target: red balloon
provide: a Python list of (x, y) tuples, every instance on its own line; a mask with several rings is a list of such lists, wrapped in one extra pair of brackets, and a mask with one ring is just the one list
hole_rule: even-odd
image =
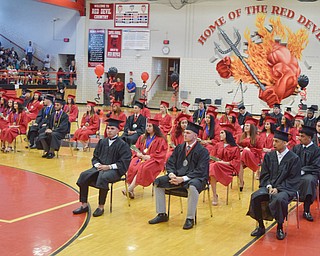
[(103, 66), (99, 64), (99, 65), (96, 66), (94, 72), (95, 70), (95, 74), (99, 77), (101, 77), (104, 73), (104, 67)]
[(149, 74), (147, 72), (143, 72), (141, 75), (141, 79), (145, 82), (149, 79)]

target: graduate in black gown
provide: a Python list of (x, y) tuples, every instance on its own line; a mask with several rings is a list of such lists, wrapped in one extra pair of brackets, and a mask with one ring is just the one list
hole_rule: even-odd
[(286, 147), (286, 142), (288, 142), (288, 133), (276, 130), (274, 135), (273, 144), (275, 150), (270, 152), (265, 155), (262, 166), (262, 170), (260, 176), (260, 182), (259, 189), (252, 194), (248, 213), (246, 214), (258, 221), (259, 225), (251, 234), (251, 236), (262, 236), (265, 232), (265, 228), (263, 220), (273, 220), (274, 217), (278, 223), (276, 235), (278, 240), (282, 240), (286, 237), (283, 231), (283, 222), (288, 213), (288, 204), (294, 197), (299, 188), (301, 165), (300, 158)]
[(317, 120), (316, 125), (315, 129), (316, 127), (316, 133), (314, 135), (312, 140), (314, 144), (318, 147), (320, 147), (320, 119), (318, 116)]
[(83, 204), (72, 213), (76, 214), (87, 213), (89, 209), (88, 204), (88, 188), (90, 185), (99, 189), (99, 206), (92, 215), (95, 217), (101, 216), (104, 212), (104, 206), (110, 182), (114, 183), (115, 182), (120, 181), (121, 177), (126, 173), (130, 163), (132, 154), (129, 145), (118, 137), (119, 130), (119, 124), (123, 121), (111, 118), (107, 120), (107, 137), (99, 141), (94, 151), (92, 161), (92, 168), (81, 173), (77, 183), (80, 189), (80, 202)]
[(29, 142), (29, 146), (28, 147), (32, 148), (36, 148), (36, 138), (39, 134), (44, 132), (45, 131), (48, 124), (51, 116), (54, 112), (54, 108), (53, 104), (54, 96), (49, 94), (47, 94), (44, 99), (44, 103), (45, 107), (40, 110), (38, 114), (34, 123), (29, 128), (29, 130), (27, 136)]
[(55, 112), (51, 115), (47, 126), (45, 130), (39, 134), (37, 146), (38, 149), (43, 149), (45, 153), (43, 154), (43, 158), (51, 159), (55, 157), (54, 150), (58, 151), (61, 145), (61, 141), (70, 130), (70, 126), (69, 119), (68, 115), (63, 111), (63, 100), (57, 98), (54, 105)]
[(168, 221), (168, 215), (166, 214), (165, 191), (166, 188), (177, 188), (182, 187), (188, 189), (188, 206), (187, 217), (183, 229), (190, 229), (193, 227), (199, 194), (205, 187), (208, 180), (209, 172), (209, 152), (197, 140), (199, 131), (202, 127), (193, 123), (189, 122), (184, 134), (184, 140), (185, 142), (176, 146), (166, 165), (167, 175), (158, 177), (155, 181), (156, 210), (158, 214), (156, 217), (149, 221), (149, 224), (155, 224)]
[(308, 126), (302, 125), (302, 128), (299, 132), (299, 139), (301, 144), (295, 146), (292, 150), (295, 153), (300, 157), (301, 163), (301, 177), (299, 190), (300, 196), (300, 200), (304, 202), (304, 210), (303, 217), (309, 221), (313, 221), (313, 218), (310, 212), (310, 207), (313, 202), (316, 198), (316, 189), (319, 176), (320, 172), (320, 148), (312, 142), (312, 138), (316, 132), (315, 128)]
[(202, 121), (205, 117), (206, 113), (206, 104), (205, 106), (206, 99), (200, 99), (199, 104), (199, 105), (198, 109), (194, 112), (193, 117), (193, 122), (199, 125), (200, 125)]
[(121, 137), (128, 145), (132, 145), (136, 143), (140, 135), (144, 134), (146, 127), (146, 117), (145, 117), (140, 113), (142, 108), (143, 108), (143, 104), (139, 101), (135, 101), (133, 109), (134, 114), (128, 117), (125, 124), (124, 131)]
[(314, 106), (310, 106), (307, 111), (307, 115), (304, 119), (303, 121), (305, 126), (315, 127), (316, 125), (317, 118), (316, 117), (314, 113), (315, 113), (316, 109), (315, 110)]
[(276, 118), (277, 120), (277, 124), (276, 122), (275, 126), (278, 127), (281, 125), (281, 121), (283, 114), (281, 112), (281, 108), (280, 110), (281, 104), (274, 104), (273, 108), (273, 112), (270, 115), (270, 116)]
[(247, 111), (246, 110), (245, 105), (242, 103), (238, 105), (239, 112), (238, 119), (237, 117), (238, 121), (238, 122), (242, 129), (244, 124), (244, 123), (247, 116), (251, 117), (253, 115)]

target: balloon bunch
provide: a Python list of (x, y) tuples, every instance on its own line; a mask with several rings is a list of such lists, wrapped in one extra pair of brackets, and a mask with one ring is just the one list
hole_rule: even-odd
[(111, 85), (111, 89), (109, 97), (110, 98), (110, 102), (113, 103), (115, 99), (114, 92), (115, 88), (114, 90), (114, 85), (116, 81), (115, 79), (116, 75), (117, 77), (118, 71), (116, 67), (110, 67), (108, 71), (108, 84)]
[(101, 95), (103, 90), (100, 79), (101, 79), (103, 74), (104, 74), (104, 67), (100, 64), (95, 67), (94, 71), (97, 77), (97, 81), (96, 84), (97, 82), (98, 88), (97, 97), (93, 99), (96, 101), (97, 104), (99, 102), (101, 97), (100, 97)]
[(149, 74), (147, 72), (144, 72), (141, 74), (141, 78), (143, 82), (141, 93), (142, 98), (145, 99), (147, 98), (147, 90), (146, 92), (147, 85), (146, 83), (149, 78)]
[(301, 89), (300, 93), (299, 93), (301, 98), (300, 99), (300, 104), (298, 105), (299, 109), (302, 109), (302, 106), (306, 104), (303, 103), (307, 101), (307, 92), (306, 87), (308, 86), (309, 82), (309, 78), (305, 75), (300, 75), (298, 78), (298, 83)]

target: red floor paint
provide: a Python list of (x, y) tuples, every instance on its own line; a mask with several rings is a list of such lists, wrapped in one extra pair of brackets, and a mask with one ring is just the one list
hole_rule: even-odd
[[(84, 226), (87, 215), (74, 216), (71, 211), (78, 206), (77, 202), (73, 203), (78, 200), (78, 193), (71, 188), (57, 181), (41, 175), (34, 173), (9, 167), (0, 166), (0, 191), (2, 202), (0, 205), (0, 241), (1, 255), (48, 255), (52, 253), (71, 239)], [(21, 220), (14, 220), (17, 218), (32, 214), (68, 203), (73, 204), (67, 206)], [(13, 223), (7, 223), (3, 221), (13, 221)]]
[(306, 255), (311, 256), (320, 254), (320, 245), (319, 241), (320, 227), (320, 213), (317, 207), (317, 202), (314, 202), (311, 208), (311, 212), (314, 218), (314, 222), (309, 222), (302, 218), (303, 208), (302, 203), (299, 207), (300, 223), (300, 229), (297, 229), (296, 222), (296, 211), (295, 209), (290, 213), (287, 234), (286, 238), (284, 240), (280, 241), (276, 239), (276, 225), (260, 239), (252, 245), (243, 253), (240, 255), (249, 256), (279, 255), (288, 256), (297, 256)]

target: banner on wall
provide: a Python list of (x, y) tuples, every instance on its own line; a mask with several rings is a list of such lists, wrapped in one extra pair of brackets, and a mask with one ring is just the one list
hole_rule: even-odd
[(148, 30), (140, 30), (134, 29), (136, 30), (123, 30), (123, 49), (138, 50), (149, 50), (150, 46), (150, 31)]
[(115, 11), (114, 26), (117, 27), (142, 27), (147, 28), (149, 25), (149, 14), (150, 6), (148, 3), (136, 4), (138, 3), (133, 4), (127, 3), (122, 3), (120, 4), (115, 4)]
[(98, 20), (111, 20), (113, 19), (114, 11), (114, 4), (110, 4), (98, 3), (96, 4), (90, 4), (90, 14), (89, 18), (91, 19)]
[(88, 46), (88, 67), (94, 67), (100, 64), (100, 65), (104, 65), (105, 44), (105, 29), (89, 29)]
[(121, 54), (122, 36), (122, 30), (118, 30), (110, 29), (108, 31), (108, 35), (107, 54), (107, 58), (121, 58)]

